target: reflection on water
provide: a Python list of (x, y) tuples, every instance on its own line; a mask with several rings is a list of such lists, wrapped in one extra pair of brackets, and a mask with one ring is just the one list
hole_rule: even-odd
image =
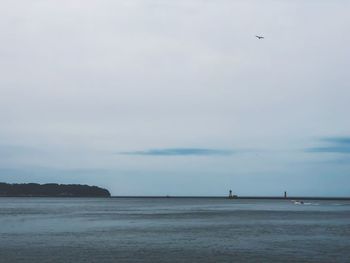
[(302, 205), (286, 200), (239, 200), (217, 199), (121, 199), (115, 198), (105, 199), (65, 198), (0, 198), (0, 262), (217, 262), (269, 262), (273, 261), (284, 262), (350, 262), (350, 202), (342, 201), (309, 201)]

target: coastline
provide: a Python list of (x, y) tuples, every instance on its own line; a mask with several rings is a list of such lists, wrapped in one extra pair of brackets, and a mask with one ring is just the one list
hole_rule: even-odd
[(251, 199), (252, 200), (328, 200), (332, 201), (333, 200), (337, 200), (350, 201), (350, 197), (326, 197), (298, 196), (285, 197), (273, 196), (240, 196), (232, 198), (230, 198), (226, 196), (112, 196), (109, 198), (138, 198), (142, 199), (147, 198), (160, 198), (167, 199), (171, 198), (176, 199), (223, 199), (234, 200), (238, 199), (242, 200), (246, 199), (247, 200)]
[(272, 196), (240, 196), (232, 198), (225, 196), (123, 196), (69, 196), (65, 195), (61, 196), (49, 196), (41, 195), (43, 196), (35, 195), (32, 196), (28, 195), (0, 195), (0, 198), (73, 198), (75, 199), (82, 198), (86, 199), (91, 198), (100, 198), (104, 199), (105, 198), (110, 199), (108, 198), (121, 199), (225, 199), (234, 201), (235, 200), (294, 200), (313, 200), (336, 201), (350, 201), (350, 197), (324, 197), (314, 196), (316, 197), (310, 196), (292, 196), (288, 197)]

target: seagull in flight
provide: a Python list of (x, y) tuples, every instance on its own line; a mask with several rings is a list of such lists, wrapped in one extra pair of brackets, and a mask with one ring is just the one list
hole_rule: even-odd
[(255, 37), (259, 39), (260, 41), (260, 39), (264, 39), (264, 37), (262, 36), (256, 35)]

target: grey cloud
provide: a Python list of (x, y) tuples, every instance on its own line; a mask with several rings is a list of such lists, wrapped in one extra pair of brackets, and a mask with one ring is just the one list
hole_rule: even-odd
[(324, 153), (339, 153), (350, 154), (350, 137), (328, 137), (326, 138), (322, 138), (321, 141), (327, 143), (327, 145), (325, 146), (309, 148), (307, 151), (309, 152)]
[(234, 153), (232, 150), (214, 149), (202, 148), (166, 148), (162, 149), (152, 149), (143, 151), (139, 151), (123, 152), (121, 154), (133, 155), (160, 156), (211, 156), (215, 155), (224, 156), (230, 155)]
[(25, 146), (14, 145), (0, 144), (0, 156), (3, 157), (17, 156), (30, 155), (34, 154), (45, 153), (44, 151), (38, 148), (33, 147)]

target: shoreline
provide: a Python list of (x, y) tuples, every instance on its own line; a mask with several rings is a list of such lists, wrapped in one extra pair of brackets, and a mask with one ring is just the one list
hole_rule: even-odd
[(121, 199), (225, 199), (234, 201), (235, 200), (314, 200), (335, 201), (350, 201), (350, 197), (321, 197), (299, 196), (284, 197), (272, 196), (242, 196), (231, 198), (224, 196), (109, 196), (103, 197), (105, 196), (0, 196), (0, 200), (2, 198), (75, 198), (73, 199), (80, 198), (87, 199), (87, 198), (110, 199), (108, 198)]
[(339, 200), (350, 201), (350, 197), (321, 197), (299, 196), (284, 197), (272, 196), (240, 196), (232, 198), (230, 198), (226, 196), (112, 196), (109, 198), (135, 198), (144, 199), (142, 198), (167, 199), (171, 198), (176, 199), (223, 199), (234, 200), (238, 199), (245, 200)]

